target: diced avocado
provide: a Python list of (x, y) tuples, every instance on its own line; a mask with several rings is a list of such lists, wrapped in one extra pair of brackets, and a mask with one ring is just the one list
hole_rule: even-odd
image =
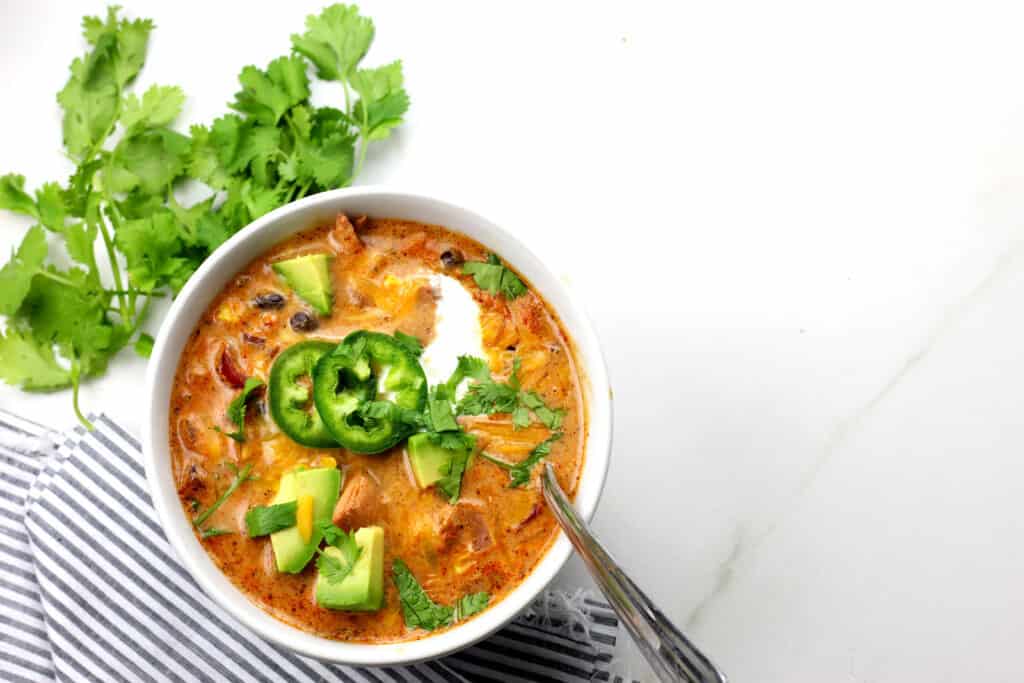
[(318, 468), (285, 474), (281, 479), (278, 492), (272, 503), (279, 504), (295, 500), (304, 495), (311, 495), (313, 499), (313, 530), (308, 540), (304, 540), (297, 525), (271, 534), (271, 541), (278, 571), (285, 573), (300, 573), (312, 557), (322, 538), (321, 524), (331, 521), (334, 508), (338, 500), (341, 482), (341, 472), (335, 468)]
[(467, 452), (461, 449), (455, 450), (444, 448), (432, 442), (429, 433), (418, 433), (408, 438), (408, 451), (411, 466), (418, 485), (422, 488), (426, 488), (434, 484), (448, 474), (454, 456), (463, 455)]
[[(318, 575), (315, 590), (315, 598), (318, 604), (323, 607), (347, 611), (375, 611), (381, 608), (383, 603), (383, 543), (384, 535), (382, 527), (363, 527), (355, 532), (355, 540), (361, 551), (359, 557), (351, 571), (343, 580), (333, 583), (329, 581), (322, 575)], [(337, 548), (329, 547), (322, 552), (342, 557), (341, 552)]]
[(409, 437), (407, 445), (411, 466), (418, 485), (422, 488), (427, 488), (442, 478), (450, 466), (452, 452), (431, 443), (428, 433), (419, 433)]
[(302, 256), (272, 264), (273, 269), (288, 285), (294, 292), (308, 303), (322, 316), (331, 313), (333, 295), (330, 274), (331, 255), (321, 253)]

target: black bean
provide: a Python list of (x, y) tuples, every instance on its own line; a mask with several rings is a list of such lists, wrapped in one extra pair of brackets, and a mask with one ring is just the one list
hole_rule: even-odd
[(309, 332), (317, 329), (319, 325), (318, 321), (315, 317), (304, 311), (299, 311), (292, 316), (290, 320), (290, 325), (292, 329), (298, 332)]
[(463, 263), (464, 260), (462, 255), (459, 251), (450, 249), (443, 252), (440, 257), (442, 265), (446, 268), (452, 268)]
[(286, 299), (282, 294), (275, 292), (265, 292), (256, 296), (253, 303), (257, 308), (267, 310), (274, 310), (282, 308), (286, 304)]

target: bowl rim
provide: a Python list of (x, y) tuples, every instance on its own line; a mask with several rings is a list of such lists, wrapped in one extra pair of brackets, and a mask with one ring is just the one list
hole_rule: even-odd
[[(324, 192), (287, 204), (251, 222), (209, 256), (178, 294), (160, 327), (146, 372), (145, 391), (147, 403), (142, 442), (145, 472), (160, 524), (175, 554), (205, 593), (228, 614), (262, 638), (294, 652), (328, 662), (359, 666), (397, 666), (435, 659), (463, 649), (494, 633), (526, 608), (557, 575), (573, 551), (564, 533), (560, 533), (531, 572), (500, 601), (475, 617), (441, 633), (403, 643), (361, 644), (324, 639), (280, 621), (256, 605), (220, 571), (195, 537), (181, 507), (171, 471), (168, 443), (169, 423), (169, 391), (184, 343), (209, 302), (238, 271), (273, 245), (316, 223), (312, 218), (303, 223), (301, 216), (317, 213), (327, 215), (347, 210), (345, 205), (364, 202), (412, 206), (411, 212), (451, 214), (448, 223), (409, 216), (410, 209), (399, 209), (387, 215), (438, 224), (456, 232), (467, 233), (449, 223), (461, 222), (482, 233), (466, 235), (505, 256), (510, 250), (516, 254), (507, 261), (525, 276), (557, 313), (573, 345), (574, 357), (584, 379), (588, 417), (584, 463), (580, 475), (575, 503), (584, 520), (592, 519), (608, 475), (612, 440), (612, 394), (605, 362), (598, 338), (580, 300), (568, 282), (556, 276), (523, 242), (496, 223), (461, 205), (433, 196), (380, 185), (369, 185)], [(192, 302), (207, 297), (201, 308)], [(289, 218), (299, 222), (289, 227)], [(262, 236), (267, 243), (257, 247)]]

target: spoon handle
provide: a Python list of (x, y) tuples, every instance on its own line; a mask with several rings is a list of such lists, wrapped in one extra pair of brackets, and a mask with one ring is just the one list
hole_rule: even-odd
[(621, 620), (661, 682), (711, 683), (726, 683), (726, 677), (715, 666), (651, 601), (625, 573), (594, 536), (582, 520), (558, 483), (551, 465), (546, 463), (543, 471), (542, 482), (543, 493), (549, 507)]

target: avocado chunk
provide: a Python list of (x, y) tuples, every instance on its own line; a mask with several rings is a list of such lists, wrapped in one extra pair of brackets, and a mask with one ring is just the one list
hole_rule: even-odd
[(321, 253), (302, 256), (272, 264), (273, 269), (297, 295), (307, 302), (321, 315), (327, 315), (331, 312), (333, 295), (329, 268), (332, 255)]
[[(343, 580), (331, 583), (322, 574), (318, 574), (315, 589), (315, 601), (322, 607), (347, 611), (377, 611), (383, 606), (383, 545), (384, 533), (381, 527), (374, 526), (361, 528), (354, 533), (355, 540), (361, 551), (359, 557), (351, 571)], [(342, 554), (337, 548), (328, 547), (322, 552), (342, 558)]]
[(311, 495), (313, 499), (313, 519), (312, 532), (308, 540), (304, 540), (297, 525), (271, 534), (271, 541), (278, 571), (285, 573), (296, 573), (301, 572), (313, 556), (322, 539), (321, 524), (331, 521), (334, 508), (338, 500), (341, 482), (341, 472), (335, 468), (320, 468), (287, 473), (281, 479), (278, 492), (272, 503), (277, 504), (293, 501), (304, 495)]
[(426, 488), (436, 483), (450, 472), (452, 462), (455, 457), (466, 455), (470, 449), (466, 448), (453, 450), (442, 447), (432, 442), (428, 433), (419, 433), (409, 437), (407, 445), (410, 462), (415, 478), (420, 488)]

